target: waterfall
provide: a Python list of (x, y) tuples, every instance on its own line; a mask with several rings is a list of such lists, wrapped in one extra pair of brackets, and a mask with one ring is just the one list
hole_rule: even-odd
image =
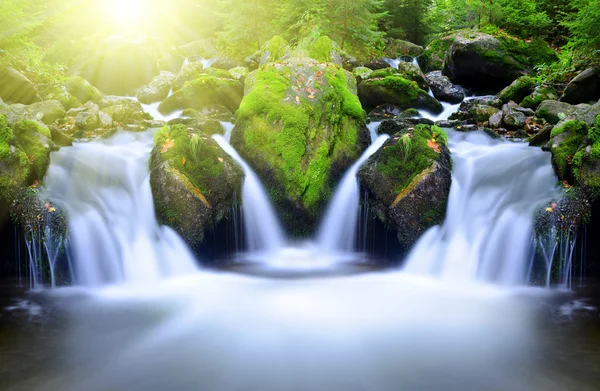
[(534, 213), (540, 205), (558, 194), (557, 181), (550, 162), (550, 154), (537, 149), (528, 148), (527, 144), (495, 140), (480, 132), (462, 133), (449, 130), (449, 142), (453, 157), (452, 181), (445, 222), (440, 226), (433, 227), (421, 237), (407, 258), (405, 265), (405, 271), (435, 275), (458, 282), (477, 280), (502, 284), (521, 284), (526, 282), (527, 268), (530, 262), (531, 241)]
[(225, 136), (216, 134), (212, 136), (219, 146), (235, 160), (243, 169), (245, 176), (242, 190), (243, 218), (245, 227), (247, 246), (249, 252), (269, 253), (273, 254), (281, 250), (285, 243), (285, 238), (283, 230), (267, 195), (258, 177), (249, 166), (229, 143), (229, 139), (233, 125), (228, 123), (223, 123), (226, 130)]
[[(337, 188), (327, 208), (324, 219), (319, 229), (317, 242), (320, 248), (326, 252), (350, 252), (354, 250), (355, 232), (359, 214), (359, 184), (357, 176), (358, 171), (362, 164), (381, 147), (389, 137), (388, 135), (380, 135), (376, 139), (365, 151), (362, 155), (350, 168), (345, 174)], [(373, 133), (375, 129), (370, 128)]]
[(370, 135), (371, 144), (375, 143), (378, 137), (378, 133), (377, 130), (379, 127), (382, 121), (376, 121), (368, 124), (367, 127), (369, 131)]
[(175, 232), (167, 227), (158, 225), (155, 217), (153, 200), (149, 181), (148, 156), (153, 144), (153, 136), (151, 132), (137, 134), (122, 132), (107, 140), (87, 143), (78, 143), (51, 154), (51, 161), (43, 191), (47, 197), (64, 208), (69, 218), (69, 250), (74, 272), (74, 282), (83, 285), (100, 285), (109, 283), (128, 282), (144, 283), (157, 280), (171, 275), (188, 273), (196, 269), (194, 259), (187, 247)]

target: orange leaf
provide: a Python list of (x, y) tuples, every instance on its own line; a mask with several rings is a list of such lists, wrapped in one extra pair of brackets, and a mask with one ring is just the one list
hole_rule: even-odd
[(321, 71), (317, 71), (316, 74), (317, 77), (321, 77), (323, 74), (323, 72)]
[(316, 97), (312, 94), (308, 96), (309, 99), (313, 99)]
[(185, 165), (186, 164), (186, 160), (185, 157), (182, 157), (181, 162), (182, 160), (182, 165)]
[(167, 152), (168, 150), (174, 146), (174, 140), (172, 139), (167, 139), (167, 141), (163, 144), (160, 152), (163, 153)]
[(441, 152), (440, 149), (439, 145), (435, 140), (429, 139), (427, 142), (427, 146), (432, 149), (436, 152), (439, 153)]
[(296, 96), (296, 102), (299, 103), (300, 103), (300, 97), (298, 96)]

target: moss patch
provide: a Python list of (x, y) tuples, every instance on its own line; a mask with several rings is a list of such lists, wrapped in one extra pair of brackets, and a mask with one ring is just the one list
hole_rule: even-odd
[(501, 91), (498, 97), (503, 103), (507, 103), (510, 101), (519, 102), (521, 101), (533, 92), (536, 84), (535, 79), (529, 76), (522, 76), (517, 79), (509, 86)]
[(196, 79), (186, 82), (181, 89), (176, 91), (159, 105), (159, 110), (163, 113), (169, 113), (179, 109), (183, 109), (190, 108), (200, 110), (211, 106), (217, 104), (224, 106), (233, 113), (239, 106), (243, 93), (243, 87), (240, 82), (231, 78), (225, 78), (209, 75), (202, 75)]
[(335, 49), (332, 41), (329, 37), (325, 36), (321, 36), (315, 41), (313, 45), (309, 48), (308, 55), (315, 60), (321, 62), (332, 62), (332, 53)]
[(14, 124), (13, 129), (15, 135), (17, 139), (17, 144), (27, 155), (31, 163), (33, 179), (41, 180), (45, 174), (50, 162), (50, 154), (51, 134), (49, 129), (32, 120), (25, 120)]

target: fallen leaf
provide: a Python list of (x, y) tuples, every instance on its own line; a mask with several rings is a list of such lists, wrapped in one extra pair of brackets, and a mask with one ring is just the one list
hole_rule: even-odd
[(51, 208), (48, 208), (48, 212), (49, 212), (51, 213), (56, 211), (57, 210), (53, 207), (49, 207)]
[(316, 97), (312, 94), (308, 96), (309, 99), (313, 99)]
[(435, 151), (435, 152), (440, 153), (441, 153), (439, 145), (435, 140), (429, 139), (427, 142), (427, 146)]
[(298, 96), (296, 96), (296, 101), (299, 105), (300, 101), (300, 97)]
[(182, 157), (181, 161), (183, 166), (184, 165), (186, 164), (186, 160), (185, 157)]
[(545, 209), (547, 210), (546, 211), (550, 213), (551, 213), (553, 212), (553, 208), (549, 207)]
[(172, 139), (167, 139), (167, 141), (163, 144), (160, 152), (163, 153), (167, 152), (168, 150), (174, 146), (174, 140)]
[(323, 72), (319, 70), (319, 71), (316, 72), (316, 76), (319, 77), (321, 77), (323, 74)]
[(218, 157), (218, 161), (222, 163), (224, 162), (224, 159), (222, 157)]
[(37, 188), (38, 184), (39, 186), (39, 182), (40, 181), (36, 180), (28, 187), (31, 188)]

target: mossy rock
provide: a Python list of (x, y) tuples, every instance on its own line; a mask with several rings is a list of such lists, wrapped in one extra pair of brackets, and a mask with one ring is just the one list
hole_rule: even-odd
[(531, 94), (527, 96), (521, 101), (520, 106), (536, 110), (543, 101), (548, 100), (558, 100), (558, 95), (557, 91), (553, 87), (547, 86), (536, 86)]
[(180, 124), (161, 128), (155, 135), (154, 144), (150, 159), (150, 182), (154, 199), (156, 213), (158, 221), (173, 228), (196, 251), (204, 239), (205, 231), (212, 228), (230, 213), (234, 204), (238, 201), (236, 197), (241, 194), (241, 186), (243, 174), (240, 168), (217, 144), (210, 136), (188, 126)]
[(419, 65), (424, 72), (427, 73), (434, 71), (440, 71), (443, 69), (445, 56), (455, 39), (453, 35), (448, 35), (436, 38), (430, 42), (421, 55), (417, 59)]
[(182, 88), (176, 91), (159, 105), (159, 111), (165, 115), (174, 111), (189, 108), (200, 110), (216, 104), (223, 105), (232, 112), (235, 112), (239, 106), (243, 96), (243, 87), (240, 82), (231, 78), (222, 78), (210, 75), (202, 75), (197, 78), (184, 84)]
[(470, 108), (469, 111), (474, 121), (478, 123), (486, 122), (493, 116), (502, 111), (492, 106), (481, 104), (479, 105), (475, 105)]
[(140, 88), (137, 93), (137, 98), (141, 103), (148, 104), (161, 101), (167, 97), (175, 80), (175, 76), (173, 73), (166, 71), (161, 71), (159, 75), (154, 77), (149, 84)]
[[(66, 87), (68, 92), (78, 100), (81, 104), (85, 104), (89, 101), (96, 103), (100, 103), (103, 97), (103, 94), (97, 88), (93, 86), (86, 80), (79, 76), (75, 76), (68, 79), (66, 83)], [(79, 107), (78, 105), (73, 107)]]
[(357, 67), (353, 69), (352, 74), (356, 77), (357, 83), (358, 84), (369, 77), (372, 73), (373, 72), (370, 68), (364, 67)]
[(420, 88), (426, 91), (430, 88), (427, 80), (425, 76), (420, 69), (418, 65), (412, 63), (401, 61), (398, 65), (398, 70), (401, 75), (405, 78), (414, 81), (418, 84)]
[(144, 111), (140, 103), (136, 100), (124, 99), (118, 99), (113, 103), (107, 102), (102, 111), (111, 117), (113, 121), (125, 124), (135, 124), (146, 119), (152, 118), (146, 113)]
[(441, 103), (420, 88), (418, 84), (414, 81), (409, 80), (397, 74), (393, 74), (393, 68), (388, 68), (372, 72), (368, 79), (363, 81), (358, 87), (358, 95), (363, 106), (368, 112), (380, 105), (385, 103), (393, 105), (403, 110), (409, 108), (425, 109), (434, 113), (439, 113), (443, 111), (443, 107)]
[(520, 102), (524, 100), (528, 96), (533, 93), (536, 86), (535, 79), (529, 76), (522, 76), (517, 79), (504, 89), (498, 94), (498, 98), (504, 103), (508, 103), (509, 101)]
[(333, 41), (327, 36), (321, 36), (312, 44), (308, 51), (308, 55), (313, 59), (320, 62), (328, 62), (333, 63), (339, 65), (343, 65), (342, 57), (341, 53), (342, 51), (340, 47)]
[(390, 229), (396, 232), (400, 243), (405, 250), (409, 249), (423, 232), (430, 227), (441, 223), (444, 219), (451, 181), (451, 163), (446, 134), (440, 127), (420, 124), (413, 127), (407, 127), (392, 136), (363, 166), (359, 172), (359, 177), (368, 192), (372, 212)]
[(334, 63), (320, 63), (310, 59), (269, 64), (257, 70), (251, 81), (246, 80), (247, 92), (236, 115), (237, 119), (232, 135), (232, 142), (235, 147), (255, 170), (264, 183), (285, 224), (293, 234), (310, 235), (314, 230), (321, 213), (342, 173), (358, 158), (368, 142), (368, 132), (364, 124), (365, 114), (354, 91), (356, 87), (354, 76)]
[(233, 68), (229, 70), (229, 72), (233, 78), (241, 82), (242, 83), (244, 83), (246, 76), (251, 72), (247, 69), (249, 68), (239, 66)]
[(30, 174), (31, 161), (25, 152), (20, 148), (17, 145), (13, 130), (9, 127), (4, 115), (0, 114), (0, 216), (6, 216), (8, 212), (8, 207), (14, 198), (19, 187), (26, 185)]
[(571, 163), (578, 150), (585, 144), (588, 128), (586, 123), (574, 120), (568, 120), (559, 124), (551, 131), (550, 150), (552, 154), (552, 163), (557, 175), (560, 180), (565, 180), (570, 183), (573, 183), (573, 176)]
[(41, 101), (41, 99), (35, 86), (28, 78), (18, 71), (12, 68), (0, 66), (0, 99), (8, 103), (13, 103), (30, 104)]
[(35, 121), (30, 120), (26, 120), (13, 125), (13, 131), (16, 138), (16, 145), (27, 154), (28, 159), (31, 163), (31, 167), (29, 181), (41, 180), (44, 176), (50, 163), (50, 153), (53, 147), (50, 130), (45, 126)]
[(29, 116), (48, 125), (52, 124), (58, 120), (64, 118), (66, 115), (66, 111), (62, 104), (57, 100), (46, 100), (44, 101), (35, 103), (29, 106), (27, 110)]
[(265, 43), (259, 52), (260, 54), (259, 66), (262, 66), (272, 62), (277, 62), (282, 61), (288, 58), (290, 54), (290, 46), (286, 40), (279, 36), (275, 36)]
[(67, 110), (79, 107), (83, 104), (79, 100), (69, 92), (66, 85), (60, 84), (56, 84), (49, 87), (44, 91), (44, 100), (55, 100), (61, 103), (64, 109)]
[(387, 39), (386, 45), (384, 51), (384, 55), (390, 58), (397, 58), (401, 56), (405, 56), (416, 57), (420, 56), (424, 52), (424, 48), (411, 42), (398, 39), (389, 38), (391, 39)]

